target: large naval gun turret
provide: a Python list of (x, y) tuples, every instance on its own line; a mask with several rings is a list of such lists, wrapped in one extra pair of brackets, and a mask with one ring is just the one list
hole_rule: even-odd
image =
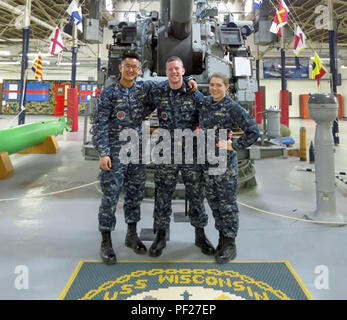
[(251, 111), (255, 98), (255, 94), (258, 90), (256, 80), (252, 78), (252, 72), (251, 63), (252, 57), (245, 43), (246, 38), (254, 31), (252, 21), (235, 21), (232, 13), (225, 16), (222, 22), (218, 20), (218, 9), (207, 6), (207, 0), (197, 0), (195, 15), (193, 10), (194, 0), (160, 0), (160, 13), (153, 11), (149, 13), (141, 11), (136, 15), (136, 22), (116, 21), (109, 22), (108, 27), (113, 30), (114, 44), (109, 45), (109, 59), (107, 71), (107, 80), (111, 82), (119, 75), (118, 66), (123, 51), (128, 50), (136, 51), (141, 57), (144, 79), (154, 79), (161, 76), (165, 76), (165, 61), (171, 56), (175, 55), (180, 57), (184, 63), (187, 75), (193, 75), (199, 85), (199, 89), (207, 88), (209, 79), (212, 74), (219, 71), (225, 73), (230, 80), (232, 96), (242, 105)]
[[(184, 63), (187, 75), (192, 75), (197, 82), (200, 90), (207, 94), (209, 79), (214, 72), (222, 72), (228, 76), (230, 84), (230, 96), (251, 113), (254, 106), (255, 94), (258, 90), (256, 79), (252, 78), (252, 56), (244, 41), (254, 32), (253, 21), (235, 21), (232, 13), (225, 15), (223, 21), (219, 21), (218, 8), (208, 6), (206, 0), (197, 0), (194, 14), (194, 0), (160, 0), (160, 12), (154, 11), (149, 12), (141, 11), (137, 13), (135, 22), (121, 21), (110, 21), (107, 27), (113, 31), (114, 44), (108, 44), (108, 65), (106, 69), (106, 81), (102, 84), (106, 87), (119, 77), (119, 65), (124, 51), (132, 50), (138, 53), (141, 59), (142, 71), (141, 80), (153, 80), (160, 81), (166, 79), (165, 70), (165, 62), (171, 55), (179, 56)], [(255, 181), (254, 159), (283, 155), (285, 148), (280, 146), (253, 146), (238, 152), (239, 164), (239, 186), (253, 185)], [(86, 159), (98, 159), (97, 154), (88, 138), (87, 118), (92, 112), (94, 100), (93, 99), (86, 110), (85, 135), (82, 151)], [(234, 134), (233, 139), (237, 139), (237, 128), (233, 128)], [(148, 165), (148, 175), (151, 176), (151, 165)], [(155, 122), (155, 114), (151, 120), (151, 127)]]

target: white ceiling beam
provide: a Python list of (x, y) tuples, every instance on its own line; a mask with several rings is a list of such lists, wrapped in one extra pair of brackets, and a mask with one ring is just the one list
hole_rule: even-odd
[[(2, 0), (0, 0), (0, 7), (1, 7), (12, 13), (14, 13), (18, 15), (22, 15), (23, 13), (22, 11), (17, 8), (10, 5), (4, 1)], [(30, 20), (34, 22), (47, 29), (54, 31), (56, 27), (49, 24), (31, 15), (30, 18)], [(72, 36), (64, 32), (62, 32), (63, 35), (69, 39), (72, 39)]]

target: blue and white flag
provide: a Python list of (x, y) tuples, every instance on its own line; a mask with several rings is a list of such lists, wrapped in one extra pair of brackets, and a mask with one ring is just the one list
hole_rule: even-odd
[(72, 0), (67, 10), (66, 10), (71, 17), (70, 18), (70, 23), (73, 24), (75, 23), (77, 27), (77, 29), (83, 32), (82, 16), (82, 12), (81, 7), (77, 7), (75, 0)]
[(263, 0), (254, 0), (254, 4), (253, 2), (254, 6), (255, 9), (260, 9), (260, 8), (262, 4)]

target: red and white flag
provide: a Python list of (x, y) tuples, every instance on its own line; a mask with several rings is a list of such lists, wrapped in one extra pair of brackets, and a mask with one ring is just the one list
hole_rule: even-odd
[(306, 38), (305, 34), (304, 34), (299, 26), (297, 26), (296, 34), (294, 44), (294, 52), (296, 56), (299, 56), (300, 52), (306, 47)]
[(281, 29), (284, 25), (288, 23), (288, 16), (289, 10), (284, 1), (282, 0), (280, 0), (279, 7), (279, 9), (277, 10), (271, 26), (270, 28), (270, 32), (277, 34), (280, 36), (282, 36)]
[(50, 45), (50, 53), (53, 54), (57, 54), (63, 51), (65, 47), (64, 46), (59, 28), (56, 28), (52, 33), (50, 37), (51, 44)]

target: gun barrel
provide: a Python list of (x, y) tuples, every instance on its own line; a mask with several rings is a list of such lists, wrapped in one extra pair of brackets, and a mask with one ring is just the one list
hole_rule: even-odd
[(170, 0), (161, 0), (160, 3), (160, 20), (166, 25), (168, 24), (170, 13)]
[(182, 40), (186, 38), (191, 34), (191, 30), (193, 13), (193, 6), (194, 0), (170, 0), (170, 18), (171, 24), (170, 31), (173, 36), (177, 39)]

